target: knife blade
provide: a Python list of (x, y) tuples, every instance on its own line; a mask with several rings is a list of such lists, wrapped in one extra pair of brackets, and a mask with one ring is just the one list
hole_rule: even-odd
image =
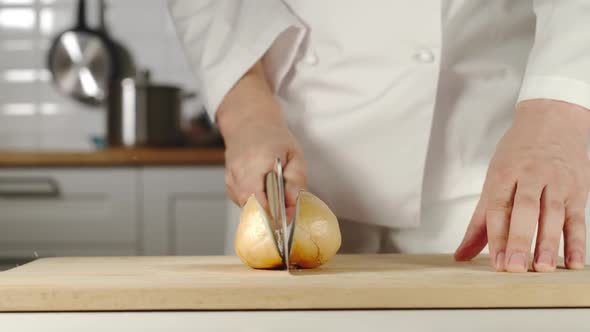
[(266, 191), (269, 208), (271, 215), (271, 225), (273, 232), (275, 243), (282, 259), (284, 266), (288, 271), (291, 268), (289, 260), (293, 225), (288, 225), (287, 220), (286, 213), (285, 186), (283, 174), (283, 166), (280, 158), (276, 158), (273, 170), (267, 173), (266, 178)]

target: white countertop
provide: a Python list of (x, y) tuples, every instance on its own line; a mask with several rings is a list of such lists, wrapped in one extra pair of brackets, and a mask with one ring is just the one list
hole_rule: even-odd
[(424, 331), (483, 332), (536, 331), (565, 331), (570, 332), (590, 330), (590, 309), (523, 309), (519, 310), (408, 310), (376, 311), (315, 311), (235, 312), (145, 312), (103, 313), (72, 313), (0, 314), (0, 330), (26, 332), (33, 331), (56, 332), (82, 331), (86, 332), (111, 331), (139, 332), (158, 331), (174, 332), (203, 331), (242, 331), (255, 332), (276, 331), (287, 332), (336, 331), (340, 332), (355, 331)]

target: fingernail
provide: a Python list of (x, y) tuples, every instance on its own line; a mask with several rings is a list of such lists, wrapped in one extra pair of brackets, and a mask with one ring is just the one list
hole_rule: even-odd
[(515, 271), (516, 272), (521, 271), (525, 271), (527, 270), (526, 261), (525, 255), (522, 253), (515, 253), (510, 256), (510, 257), (507, 268), (511, 271)]
[(568, 257), (568, 268), (575, 269), (582, 269), (584, 268), (584, 264), (583, 257), (579, 252), (572, 252)]
[(299, 189), (292, 189), (291, 188), (290, 193), (294, 198), (297, 198), (299, 194), (300, 190), (299, 192)]
[(288, 192), (290, 197), (292, 198), (293, 202), (296, 202), (297, 199), (299, 194), (300, 190), (298, 187), (292, 186), (287, 186), (287, 192)]
[(550, 252), (546, 251), (542, 251), (537, 258), (536, 263), (538, 265), (543, 265), (551, 268), (555, 266), (555, 262), (553, 256)]
[(464, 246), (466, 241), (466, 236), (459, 245), (455, 251), (455, 256), (460, 253), (464, 250)]
[(501, 271), (504, 269), (505, 252), (504, 251), (500, 251), (496, 256), (495, 264), (496, 270)]

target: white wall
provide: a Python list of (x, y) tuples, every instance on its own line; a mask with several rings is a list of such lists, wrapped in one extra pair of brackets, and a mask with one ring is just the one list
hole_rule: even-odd
[[(73, 0), (0, 0), (0, 149), (12, 148), (29, 149), (91, 149), (90, 136), (104, 134), (104, 113), (102, 109), (90, 108), (72, 101), (58, 93), (51, 84), (45, 66), (47, 49), (56, 34), (74, 24), (74, 13), (77, 1)], [(167, 10), (165, 0), (109, 0), (107, 18), (112, 34), (131, 50), (140, 66), (149, 68), (156, 82), (179, 84), (189, 89), (194, 89), (194, 81), (184, 57)], [(97, 14), (96, 8), (97, 0), (86, 0), (91, 7), (90, 14), (96, 23)], [(187, 113), (200, 111), (199, 104), (184, 105)]]

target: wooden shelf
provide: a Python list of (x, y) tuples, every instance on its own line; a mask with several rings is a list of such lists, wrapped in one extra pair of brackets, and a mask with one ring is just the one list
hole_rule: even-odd
[(169, 166), (178, 165), (182, 166), (219, 165), (224, 165), (224, 150), (220, 148), (140, 148), (136, 149), (111, 149), (96, 151), (28, 151), (24, 152), (0, 151), (0, 167), (103, 167), (126, 166)]

